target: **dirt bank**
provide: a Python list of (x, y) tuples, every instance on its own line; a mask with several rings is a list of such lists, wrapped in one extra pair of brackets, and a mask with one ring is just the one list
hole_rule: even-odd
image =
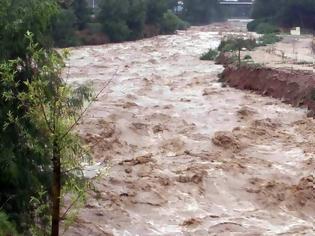
[(256, 68), (252, 66), (243, 66), (240, 68), (233, 66), (227, 66), (221, 76), (222, 80), (232, 87), (242, 89), (255, 91), (256, 93), (277, 98), (286, 103), (292, 104), (294, 106), (298, 106), (307, 107), (314, 116), (315, 112), (315, 74), (309, 71), (305, 71), (278, 69), (262, 67)]

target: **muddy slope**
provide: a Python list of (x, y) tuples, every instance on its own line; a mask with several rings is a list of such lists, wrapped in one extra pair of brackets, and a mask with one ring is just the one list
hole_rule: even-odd
[(73, 49), (70, 62), (69, 82), (92, 82), (97, 92), (118, 71), (109, 86), (93, 105), (78, 129), (91, 148), (95, 160), (110, 168), (108, 173), (95, 181), (95, 189), (89, 192), (86, 203), (80, 210), (75, 223), (65, 235), (86, 236), (112, 235), (119, 236), (187, 236), (230, 235), (243, 236), (266, 235), (314, 235), (315, 209), (314, 170), (315, 166), (314, 143), (315, 121), (306, 117), (306, 111), (280, 102), (279, 100), (228, 87), (222, 87), (216, 75), (224, 70), (222, 66), (199, 60), (200, 55), (211, 47), (217, 47), (221, 37), (219, 30), (245, 29), (245, 25), (218, 25), (193, 28), (175, 35), (161, 36), (141, 41)]
[(306, 107), (311, 110), (311, 114), (315, 115), (315, 74), (308, 71), (290, 71), (282, 69), (263, 68), (254, 68), (250, 66), (243, 66), (239, 68), (232, 66), (228, 66), (221, 75), (221, 79), (229, 85), (239, 89), (251, 90), (263, 95), (269, 96), (280, 99), (284, 102), (291, 104), (294, 106), (301, 106)]

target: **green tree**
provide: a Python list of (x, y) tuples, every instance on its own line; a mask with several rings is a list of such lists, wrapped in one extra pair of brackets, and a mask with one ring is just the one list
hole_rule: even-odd
[(127, 40), (129, 39), (131, 32), (127, 24), (128, 13), (130, 5), (128, 0), (104, 0), (100, 2), (100, 11), (98, 15), (98, 19), (100, 23), (102, 23), (104, 31), (112, 41), (117, 42)]
[(182, 20), (177, 16), (170, 10), (168, 10), (168, 11), (164, 13), (161, 23), (161, 32), (166, 34), (170, 34), (175, 32), (176, 30), (181, 29), (181, 30), (185, 29), (189, 26), (188, 23), (187, 23)]
[[(29, 30), (34, 31), (34, 39), (38, 42), (41, 47), (45, 48), (49, 47), (50, 43), (49, 29), (51, 25), (53, 17), (57, 14), (58, 8), (54, 0), (3, 0), (0, 5), (0, 84), (0, 107), (1, 105), (0, 115), (0, 205), (3, 211), (8, 215), (10, 220), (15, 222), (19, 231), (25, 231), (33, 221), (32, 214), (33, 210), (29, 203), (32, 196), (36, 194), (40, 186), (49, 186), (50, 179), (49, 170), (49, 160), (42, 150), (31, 145), (26, 141), (28, 137), (32, 137), (36, 140), (40, 141), (40, 130), (24, 116), (28, 107), (22, 107), (17, 95), (18, 93), (28, 90), (23, 82), (33, 78), (32, 60), (28, 57), (27, 52), (28, 42), (25, 38), (25, 33)], [(14, 73), (9, 76), (4, 75), (7, 68), (8, 61), (13, 60), (18, 58), (20, 62)], [(27, 132), (27, 136), (20, 133), (19, 128), (13, 121), (13, 119), (19, 120), (19, 125), (23, 126)]]
[(27, 30), (28, 30), (34, 33), (34, 39), (44, 47), (48, 47), (51, 46), (50, 34), (49, 29), (52, 22), (52, 18), (58, 13), (58, 6), (54, 0), (13, 0), (2, 0), (0, 6), (0, 60), (20, 58), (25, 60), (25, 51), (27, 46), (27, 42), (24, 36)]
[[(25, 109), (24, 115), (16, 117), (12, 114), (8, 116), (6, 128), (11, 125), (16, 126), (19, 134), (25, 137), (25, 143), (33, 149), (45, 155), (49, 164), (48, 172), (52, 179), (51, 183), (46, 188), (50, 201), (49, 211), (45, 214), (51, 214), (51, 236), (58, 236), (60, 223), (64, 219), (65, 213), (61, 218), (61, 210), (62, 190), (68, 191), (68, 185), (74, 185), (77, 187), (69, 190), (79, 189), (77, 180), (82, 179), (83, 175), (80, 161), (85, 160), (85, 151), (79, 137), (72, 132), (75, 127), (82, 116), (81, 110), (85, 100), (88, 100), (91, 96), (90, 90), (85, 87), (79, 87), (75, 89), (65, 84), (61, 76), (64, 67), (63, 56), (54, 51), (49, 51), (41, 49), (32, 39), (32, 34), (28, 33), (27, 37), (30, 42), (27, 55), (32, 59), (32, 67), (33, 73), (31, 78), (27, 78), (23, 83), (26, 87), (25, 91), (18, 92), (14, 97), (10, 93), (6, 93), (5, 97), (7, 101), (18, 99), (21, 108)], [(13, 81), (16, 68), (20, 66), (21, 60), (16, 60), (6, 64), (2, 71), (4, 84), (14, 89), (19, 85)], [(28, 120), (30, 124), (38, 130), (38, 135), (35, 137), (30, 135), (29, 131), (20, 120), (23, 119)]]
[(87, 0), (75, 0), (73, 3), (72, 7), (74, 11), (74, 13), (77, 19), (77, 25), (79, 30), (83, 30), (86, 26), (86, 25), (90, 20), (91, 11), (90, 10), (88, 7), (88, 5)]
[(160, 24), (163, 18), (164, 12), (165, 14), (168, 9), (168, 5), (166, 0), (147, 0), (146, 22), (148, 24)]
[(147, 6), (146, 5), (146, 1), (144, 0), (131, 0), (129, 3), (129, 9), (127, 18), (126, 23), (128, 27), (131, 32), (129, 38), (130, 39), (135, 39), (143, 37), (143, 32), (145, 23)]
[(77, 19), (73, 9), (69, 8), (67, 9), (60, 9), (59, 13), (54, 17), (54, 19), (52, 27), (52, 36), (54, 41), (54, 45), (58, 47), (62, 47), (75, 46), (79, 44), (78, 40), (75, 34), (76, 25)]
[(240, 68), (241, 64), (241, 51), (244, 49), (251, 50), (255, 48), (257, 46), (256, 41), (255, 39), (245, 39), (241, 37), (228, 37), (221, 41), (220, 46), (219, 44), (218, 50), (223, 53), (226, 52), (236, 52), (237, 54), (236, 56), (237, 58), (238, 65)]

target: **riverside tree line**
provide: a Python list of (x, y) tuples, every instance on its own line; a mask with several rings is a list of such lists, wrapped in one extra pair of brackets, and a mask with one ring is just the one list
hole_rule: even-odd
[(135, 40), (140, 38), (154, 36), (158, 34), (168, 34), (173, 33), (178, 29), (185, 29), (191, 24), (205, 24), (220, 19), (224, 18), (221, 8), (217, 0), (183, 0), (184, 8), (175, 15), (173, 10), (178, 6), (178, 0), (99, 0), (97, 9), (89, 9), (86, 0), (68, 0), (63, 2), (58, 15), (55, 19), (52, 28), (52, 36), (56, 46), (72, 46), (88, 44), (97, 44), (107, 42), (117, 42), (129, 40)]

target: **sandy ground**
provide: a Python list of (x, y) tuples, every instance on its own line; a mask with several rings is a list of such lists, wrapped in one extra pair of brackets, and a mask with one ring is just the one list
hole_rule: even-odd
[[(221, 27), (215, 26), (195, 27), (175, 35), (157, 37), (134, 42), (73, 49), (70, 63), (71, 67), (69, 82), (93, 82), (96, 92), (118, 71), (112, 82), (91, 108), (80, 126), (80, 132), (90, 145), (95, 159), (111, 167), (108, 174), (96, 180), (95, 190), (90, 192), (86, 204), (81, 210), (75, 225), (65, 235), (115, 235), (138, 236), (161, 235), (170, 236), (237, 235), (241, 236), (268, 235), (315, 235), (315, 229), (314, 144), (315, 122), (305, 117), (307, 111), (284, 104), (277, 100), (222, 86), (217, 80), (217, 74), (224, 70), (221, 66), (199, 60), (199, 56), (209, 48), (218, 46), (221, 35), (217, 32)], [(233, 28), (241, 30), (242, 26)]]
[(313, 35), (292, 36), (288, 35), (282, 35), (283, 40), (273, 45), (269, 45), (264, 47), (260, 47), (251, 52), (243, 52), (243, 57), (247, 54), (251, 55), (254, 61), (268, 67), (286, 69), (302, 70), (313, 71), (315, 72), (315, 56), (312, 49), (312, 43)]

